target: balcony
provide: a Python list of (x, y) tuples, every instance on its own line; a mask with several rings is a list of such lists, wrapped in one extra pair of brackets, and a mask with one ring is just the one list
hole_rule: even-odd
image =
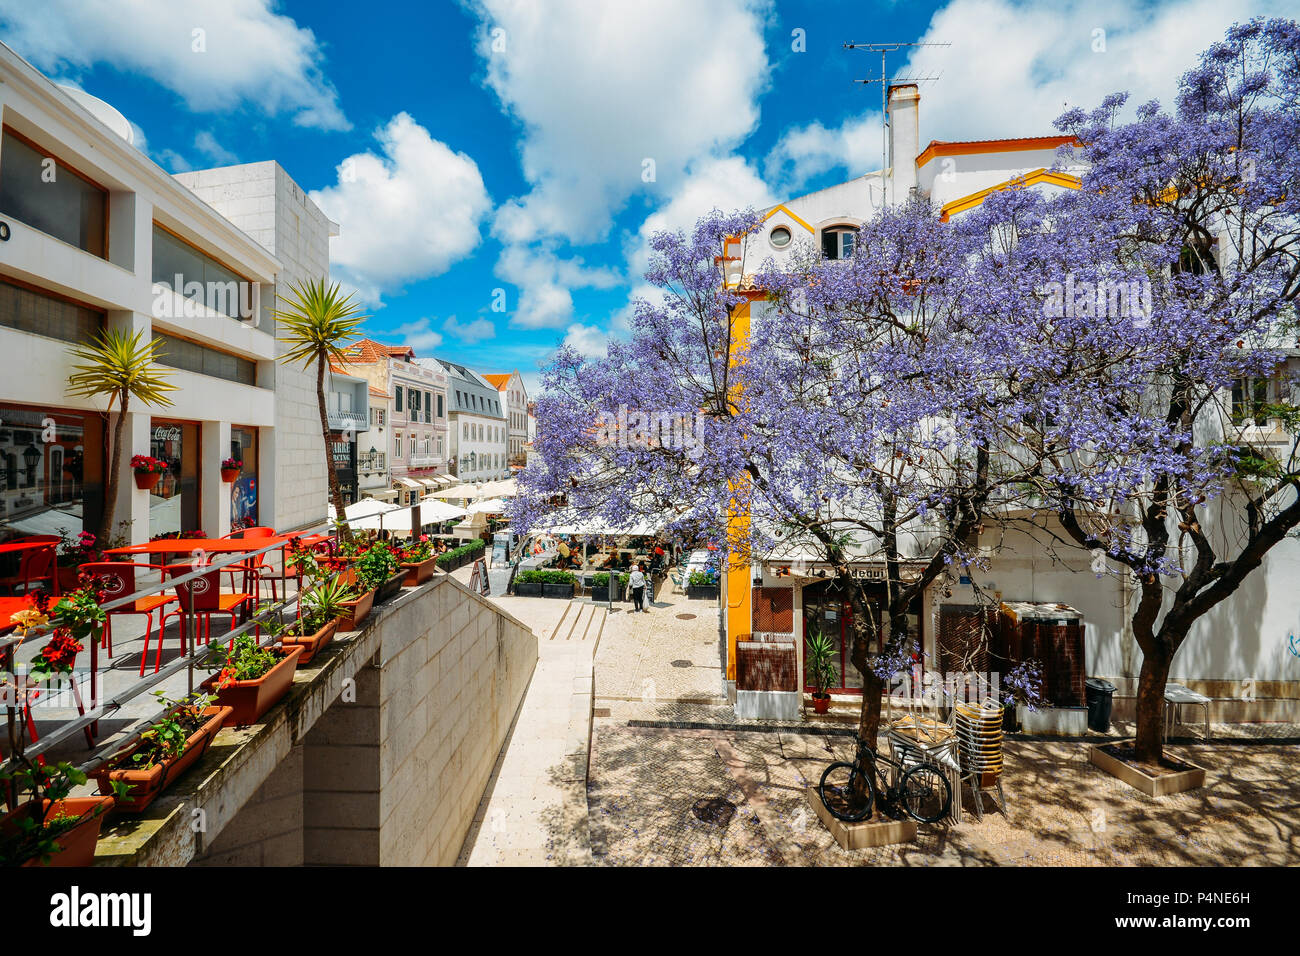
[(348, 431), (356, 433), (368, 431), (368, 415), (359, 413), (330, 410), (327, 415), (329, 426), (331, 430), (343, 432)]
[(364, 474), (368, 474), (387, 471), (386, 457), (386, 453), (381, 452), (373, 453), (363, 453), (358, 456), (358, 469)]
[(409, 467), (415, 469), (436, 467), (440, 462), (435, 456), (412, 456), (409, 461)]

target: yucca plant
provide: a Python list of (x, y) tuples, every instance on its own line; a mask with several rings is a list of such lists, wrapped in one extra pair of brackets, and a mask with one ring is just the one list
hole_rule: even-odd
[(314, 362), (317, 367), (316, 386), (330, 499), (338, 516), (340, 537), (347, 542), (352, 537), (344, 517), (344, 503), (330, 452), (329, 425), (325, 394), (325, 373), (331, 359), (342, 364), (346, 362), (345, 349), (354, 341), (358, 327), (367, 317), (352, 300), (352, 295), (343, 295), (339, 283), (329, 284), (323, 278), (290, 286), (288, 309), (274, 311), (283, 333), (279, 339), (290, 348), (279, 360), (286, 364), (300, 363), (306, 369)]
[(103, 507), (97, 539), (104, 542), (110, 540), (117, 497), (123, 436), (130, 400), (134, 398), (144, 404), (165, 407), (173, 404), (165, 394), (178, 388), (153, 366), (163, 354), (157, 340), (142, 341), (143, 330), (129, 331), (111, 328), (100, 332), (93, 343), (72, 346), (70, 352), (79, 364), (74, 364), (67, 391), (70, 396), (94, 399), (107, 399), (106, 415), (117, 409), (119, 413), (110, 444)]

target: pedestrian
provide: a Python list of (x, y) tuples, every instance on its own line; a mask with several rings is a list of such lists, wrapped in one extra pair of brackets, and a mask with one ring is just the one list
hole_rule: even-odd
[(634, 608), (634, 612), (641, 611), (649, 612), (644, 606), (644, 598), (646, 582), (645, 576), (641, 571), (638, 564), (633, 564), (629, 579), (629, 583), (632, 593)]

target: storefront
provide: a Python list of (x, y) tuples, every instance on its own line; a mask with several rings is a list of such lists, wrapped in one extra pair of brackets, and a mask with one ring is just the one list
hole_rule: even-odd
[(0, 542), (16, 537), (38, 534), (64, 534), (71, 538), (83, 530), (96, 531), (102, 513), (104, 441), (103, 421), (98, 413), (69, 411), (1, 403), (0, 408)]
[(168, 468), (150, 493), (149, 533), (151, 538), (163, 534), (202, 529), (200, 502), (200, 429), (197, 423), (154, 418), (151, 422), (150, 455), (165, 462)]
[(230, 486), (231, 500), (231, 530), (235, 531), (259, 525), (259, 487), (258, 472), (259, 452), (258, 429), (244, 426), (231, 426), (230, 457), (242, 461), (242, 466), (239, 475)]
[(330, 432), (331, 459), (345, 506), (357, 502), (357, 445), (354, 433)]

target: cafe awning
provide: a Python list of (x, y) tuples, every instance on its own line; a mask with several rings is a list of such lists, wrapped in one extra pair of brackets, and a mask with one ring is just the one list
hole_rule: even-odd
[(423, 486), (418, 482), (416, 480), (401, 476), (393, 476), (393, 481), (404, 487), (411, 489), (423, 490)]

